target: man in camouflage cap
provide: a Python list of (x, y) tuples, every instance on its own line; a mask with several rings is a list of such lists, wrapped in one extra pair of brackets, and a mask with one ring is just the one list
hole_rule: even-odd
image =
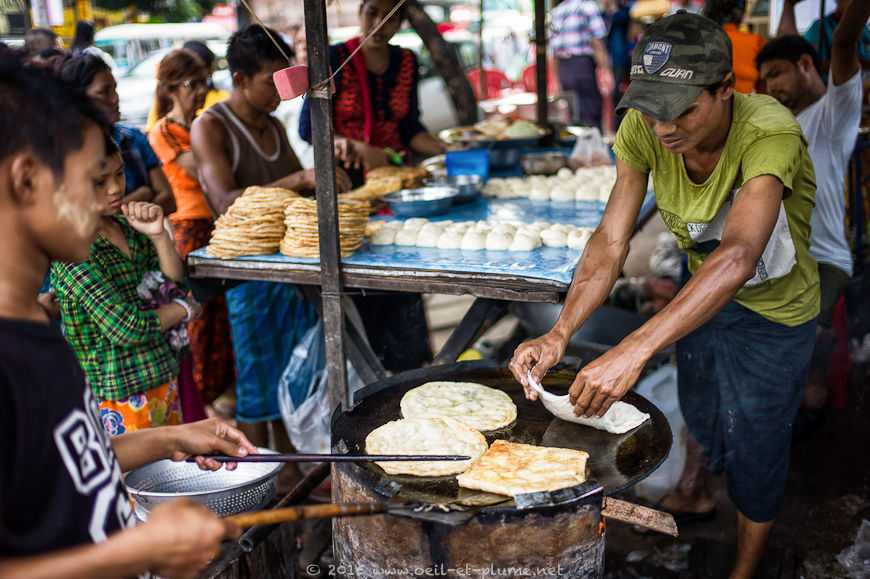
[[(563, 357), (568, 340), (607, 297), (622, 268), (651, 173), (658, 207), (664, 220), (688, 255), (691, 277), (669, 305), (624, 340), (578, 373), (570, 392), (576, 415), (601, 415), (633, 386), (646, 362), (658, 351), (676, 342), (681, 406), (688, 427), (701, 446), (710, 470), (727, 473), (728, 492), (738, 511), (738, 554), (732, 577), (752, 577), (783, 498), (792, 424), (806, 379), (819, 307), (818, 272), (808, 249), (815, 183), (812, 166), (800, 127), (788, 110), (768, 96), (735, 94), (730, 41), (722, 28), (702, 16), (680, 13), (652, 24), (634, 50), (630, 85), (616, 112), (626, 113), (614, 143), (618, 176), (602, 220), (586, 246), (558, 321), (550, 332), (517, 348), (510, 367), (531, 400), (537, 397), (528, 387), (527, 371), (537, 380)], [(684, 520), (713, 517), (716, 504), (706, 490), (706, 465), (697, 467), (662, 504)]]

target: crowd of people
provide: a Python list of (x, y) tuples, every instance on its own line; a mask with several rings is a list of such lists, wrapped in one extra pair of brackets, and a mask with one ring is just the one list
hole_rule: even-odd
[[(163, 58), (148, 133), (122, 124), (112, 67), (92, 49), (93, 29), (81, 28), (82, 41), (68, 52), (48, 29), (32, 30), (21, 54), (0, 44), (0, 179), (0, 219), (9, 239), (0, 266), (0, 431), (4, 438), (0, 484), (0, 576), (9, 577), (113, 576), (148, 571), (171, 577), (193, 576), (238, 529), (190, 502), (158, 509), (137, 529), (119, 474), (161, 458), (179, 459), (211, 452), (243, 456), (263, 446), (294, 453), (279, 412), (277, 385), (295, 345), (316, 321), (315, 310), (290, 284), (249, 281), (201, 304), (189, 290), (183, 258), (207, 244), (215, 222), (249, 186), (274, 186), (311, 196), (315, 188), (310, 100), (282, 106), (271, 76), (288, 65), (287, 54), (304, 64), (304, 29), (295, 29), (292, 47), (260, 25), (250, 25), (229, 38), (226, 56), (233, 82), (229, 93), (213, 90), (214, 54), (201, 42), (189, 42)], [(786, 0), (779, 37), (767, 42), (740, 29), (742, 7), (732, 0), (713, 0), (708, 17), (681, 10), (650, 25), (631, 52), (630, 2), (612, 1), (607, 18), (625, 38), (612, 39), (596, 5), (588, 0), (566, 0), (554, 9), (552, 47), (561, 87), (580, 95), (579, 122), (601, 125), (604, 97), (615, 96), (623, 119), (614, 144), (618, 178), (600, 226), (589, 241), (554, 330), (518, 347), (510, 366), (523, 385), (561, 360), (569, 338), (611, 291), (621, 268), (651, 173), (659, 208), (688, 258), (691, 279), (651, 321), (580, 372), (570, 392), (577, 414), (601, 414), (632, 386), (648, 358), (676, 341), (681, 405), (693, 437), (683, 480), (660, 505), (686, 520), (710, 516), (714, 504), (704, 484), (707, 471), (725, 472), (738, 515), (739, 554), (733, 576), (751, 577), (782, 501), (792, 425), (798, 407), (824, 405), (828, 364), (833, 346), (832, 312), (853, 269), (844, 231), (843, 180), (860, 121), (862, 90), (860, 53), (870, 2), (841, 0), (825, 61), (794, 28), (794, 0)], [(335, 77), (334, 114), (338, 190), (361, 185), (366, 171), (417, 154), (434, 155), (451, 149), (419, 122), (417, 61), (413, 52), (389, 44), (404, 19), (394, 0), (363, 0), (359, 9), (361, 37), (329, 47)], [(388, 294), (355, 298), (376, 355), (393, 372), (421, 367), (432, 359), (422, 302), (417, 294)], [(237, 429), (215, 416), (208, 405), (226, 391), (235, 392)], [(289, 490), (302, 474), (290, 464), (279, 475), (279, 492)], [(198, 456), (200, 468), (219, 469), (216, 462)], [(20, 468), (37, 448), (36, 463)]]

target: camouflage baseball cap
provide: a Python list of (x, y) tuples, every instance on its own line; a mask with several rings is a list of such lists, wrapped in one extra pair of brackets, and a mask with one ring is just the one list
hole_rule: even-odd
[(681, 115), (706, 87), (721, 81), (732, 69), (732, 46), (729, 38), (722, 27), (704, 16), (686, 13), (678, 13), (655, 22), (647, 29), (634, 50), (628, 89), (616, 108), (616, 114), (624, 114), (628, 108), (634, 108), (659, 120), (670, 121)]

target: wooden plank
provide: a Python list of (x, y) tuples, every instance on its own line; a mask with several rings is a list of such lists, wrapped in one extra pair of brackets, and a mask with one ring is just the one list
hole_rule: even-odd
[(603, 501), (602, 513), (604, 517), (635, 525), (639, 525), (658, 532), (672, 536), (678, 536), (678, 530), (673, 516), (668, 513), (606, 496)]
[(483, 298), (477, 298), (457, 327), (450, 336), (442, 349), (434, 358), (433, 365), (440, 365), (454, 363), (460, 354), (464, 351), (481, 335), (503, 316), (508, 306), (508, 302)]
[(308, 95), (311, 111), (312, 133), (313, 138), (321, 271), (322, 303), (330, 405), (333, 410), (340, 404), (348, 408), (349, 398), (345, 359), (344, 334), (344, 318), (341, 300), (342, 282), (334, 151), (332, 97), (329, 93), (329, 67), (326, 11), (325, 0), (304, 0), (305, 27), (307, 31), (308, 70), (311, 89)]
[[(428, 270), (369, 268), (344, 265), (342, 269), (344, 286), (358, 288), (421, 293), (436, 293), (454, 295), (472, 295), (476, 297), (522, 301), (557, 303), (568, 290), (568, 284), (551, 280), (484, 273), (450, 272)], [(294, 264), (283, 262), (244, 260), (218, 260), (189, 256), (188, 264), (192, 286), (196, 286), (201, 278), (273, 281), (312, 285), (320, 285), (321, 277), (318, 264)]]

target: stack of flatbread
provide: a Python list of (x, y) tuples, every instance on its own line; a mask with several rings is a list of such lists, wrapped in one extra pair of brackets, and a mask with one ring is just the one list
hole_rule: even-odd
[[(304, 198), (292, 198), (287, 200), (284, 209), (284, 222), (286, 233), (280, 243), (279, 249), (282, 254), (293, 257), (320, 258), (317, 209), (316, 200)], [(369, 214), (369, 203), (346, 201), (338, 203), (338, 215), (340, 242), (340, 252), (342, 257), (349, 257), (362, 245)]]
[(367, 171), (365, 184), (354, 190), (339, 195), (339, 200), (347, 200), (368, 201), (372, 204), (382, 196), (402, 189), (420, 187), (429, 174), (425, 168), (413, 167), (385, 166)]
[(421, 186), (423, 182), (429, 175), (428, 170), (422, 167), (386, 166), (373, 169), (367, 172), (366, 177), (366, 181), (389, 177), (399, 177), (401, 180), (401, 188), (412, 188)]
[(276, 253), (285, 232), (284, 222), (284, 204), (289, 199), (299, 197), (294, 191), (276, 187), (255, 187), (247, 187), (223, 215), (216, 220), (207, 251), (212, 256), (223, 259), (247, 255), (266, 255)]

